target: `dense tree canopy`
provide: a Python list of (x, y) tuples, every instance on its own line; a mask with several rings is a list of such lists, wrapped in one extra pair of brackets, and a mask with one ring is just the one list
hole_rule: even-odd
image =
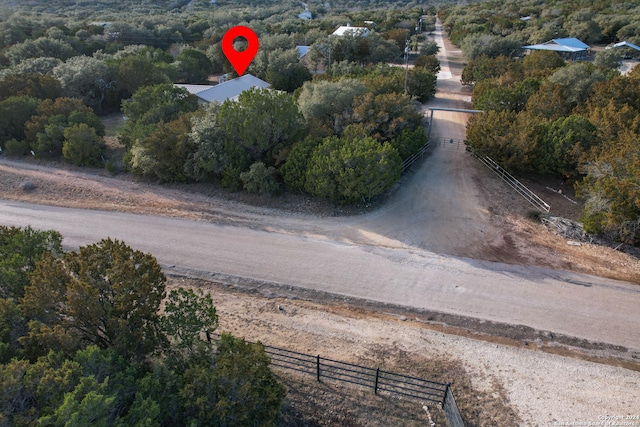
[[(281, 170), (292, 148), (308, 133), (315, 137), (340, 136), (350, 124), (374, 133), (376, 140), (402, 146), (403, 155), (411, 151), (421, 138), (406, 137), (417, 128), (406, 99), (396, 97), (407, 90), (413, 99), (423, 102), (433, 97), (439, 64), (434, 56), (438, 46), (423, 36), (416, 25), (423, 18), (422, 30), (434, 29), (436, 8), (426, 10), (405, 0), (383, 5), (341, 0), (330, 5), (308, 4), (313, 20), (296, 19), (289, 2), (207, 1), (116, 2), (112, 0), (78, 3), (72, 10), (63, 2), (55, 0), (44, 5), (37, 1), (15, 5), (0, 22), (0, 107), (4, 112), (0, 146), (6, 154), (19, 156), (32, 151), (37, 157), (64, 157), (76, 164), (112, 167), (120, 154), (102, 153), (103, 129), (90, 117), (88, 108), (99, 114), (121, 110), (126, 117), (124, 128), (117, 133), (126, 150), (119, 169), (161, 181), (220, 180), (229, 189), (280, 193), (285, 173)], [(279, 95), (261, 104), (247, 99), (217, 107), (216, 113), (198, 107), (196, 99), (171, 83), (210, 83), (222, 71), (235, 75), (221, 48), (222, 36), (231, 25), (248, 25), (260, 36), (260, 49), (248, 71), (268, 81), (274, 89), (294, 94), (289, 100)], [(374, 106), (368, 102), (369, 111), (354, 112), (354, 101), (368, 92), (382, 96), (392, 115), (377, 127), (373, 122), (383, 116), (361, 116), (372, 112)], [(406, 39), (410, 43), (410, 55), (416, 55), (422, 42), (422, 53), (429, 58), (409, 73), (406, 89), (401, 69), (386, 64), (401, 61)], [(369, 35), (352, 34), (339, 37), (330, 34), (343, 23), (369, 27)], [(301, 58), (300, 46), (311, 46), (310, 52)], [(74, 112), (85, 114), (83, 119), (69, 117)], [(402, 116), (408, 114), (408, 126)], [(396, 140), (406, 130), (404, 139)]]
[[(620, 57), (616, 50), (603, 50), (591, 61), (565, 63), (555, 52), (531, 52), (521, 60), (499, 57), (479, 56), (469, 61), (463, 72), (463, 83), (474, 86), (473, 99), (474, 107), (486, 111), (470, 119), (467, 128), (467, 142), (480, 154), (490, 156), (504, 167), (515, 172), (532, 171), (560, 176), (573, 184), (586, 203), (582, 219), (588, 231), (602, 233), (625, 242), (638, 244), (638, 194), (633, 190), (638, 172), (634, 149), (640, 129), (640, 94), (636, 71), (624, 76), (619, 73)], [(551, 15), (548, 10), (532, 8), (527, 10), (535, 22), (512, 27), (505, 32), (511, 37), (527, 35), (529, 44), (546, 41), (550, 38), (573, 36), (592, 43), (619, 33), (629, 20), (618, 17), (608, 18), (606, 9), (587, 4), (582, 10), (558, 9), (555, 14), (565, 19), (546, 20)], [(497, 24), (493, 18), (484, 25), (473, 26), (454, 6), (445, 12), (447, 25), (459, 40), (480, 40), (484, 34), (489, 41), (496, 37)]]
[(166, 289), (166, 279), (154, 257), (131, 248), (122, 242), (109, 239), (63, 254), (58, 233), (0, 227), (0, 424), (16, 426), (44, 425), (165, 426), (188, 425), (274, 425), (286, 392), (269, 370), (269, 360), (260, 344), (252, 344), (229, 335), (216, 339), (213, 335), (219, 322), (211, 296), (205, 292), (182, 288)]

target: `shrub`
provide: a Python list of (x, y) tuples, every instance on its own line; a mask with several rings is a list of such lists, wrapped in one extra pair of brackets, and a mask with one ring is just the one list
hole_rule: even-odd
[(28, 152), (29, 146), (26, 141), (19, 141), (15, 139), (10, 139), (12, 140), (7, 141), (5, 145), (6, 156), (22, 156)]
[(101, 150), (99, 137), (97, 135), (95, 129), (90, 127), (85, 122), (65, 129), (64, 134), (65, 139), (63, 144), (62, 151), (64, 158), (72, 162), (76, 165), (85, 166), (94, 166), (100, 163), (102, 150)]
[(240, 174), (240, 178), (243, 183), (243, 187), (247, 192), (260, 194), (267, 193), (278, 193), (280, 190), (280, 185), (276, 179), (275, 174), (275, 167), (268, 167), (262, 162), (257, 162), (252, 164), (249, 170)]

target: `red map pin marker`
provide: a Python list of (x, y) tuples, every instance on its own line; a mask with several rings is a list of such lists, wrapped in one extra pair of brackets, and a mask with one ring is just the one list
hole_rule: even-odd
[[(222, 48), (223, 52), (240, 77), (252, 61), (258, 51), (259, 45), (258, 37), (254, 31), (247, 27), (243, 26), (235, 26), (227, 31), (222, 40)], [(233, 43), (237, 37), (244, 37), (248, 43), (248, 47), (243, 51), (239, 52), (234, 49)]]

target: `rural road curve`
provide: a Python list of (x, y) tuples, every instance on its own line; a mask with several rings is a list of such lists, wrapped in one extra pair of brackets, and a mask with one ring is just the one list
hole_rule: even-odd
[(440, 255), (416, 248), (389, 249), (364, 245), (340, 243), (297, 235), (289, 235), (182, 219), (45, 206), (0, 200), (0, 224), (58, 230), (64, 237), (65, 247), (72, 248), (95, 242), (107, 236), (124, 241), (134, 248), (151, 253), (164, 265), (210, 272), (313, 289), (382, 302), (457, 314), (506, 323), (525, 325), (539, 329), (640, 350), (640, 286), (591, 276), (538, 268), (515, 266)]

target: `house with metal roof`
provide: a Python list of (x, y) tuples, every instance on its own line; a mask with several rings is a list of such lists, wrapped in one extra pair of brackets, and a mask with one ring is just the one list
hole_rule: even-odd
[(365, 27), (355, 27), (348, 24), (347, 25), (338, 27), (331, 35), (340, 37), (348, 34), (353, 35), (365, 37), (370, 33), (369, 29)]
[(611, 46), (607, 46), (606, 49), (619, 48), (621, 48), (625, 51), (630, 52), (632, 49), (637, 51), (640, 52), (640, 46), (638, 46), (630, 42), (626, 41), (621, 41), (623, 42), (616, 43)]
[(198, 105), (207, 104), (215, 101), (222, 103), (227, 100), (236, 100), (241, 93), (252, 88), (270, 88), (270, 84), (250, 74), (247, 74), (235, 79), (228, 80), (217, 85), (204, 85), (176, 84), (175, 86), (183, 88), (198, 98)]
[(558, 52), (563, 58), (574, 60), (584, 58), (587, 54), (590, 46), (575, 38), (561, 38), (557, 39), (553, 39), (544, 43), (526, 46), (522, 46), (524, 50), (545, 50)]

